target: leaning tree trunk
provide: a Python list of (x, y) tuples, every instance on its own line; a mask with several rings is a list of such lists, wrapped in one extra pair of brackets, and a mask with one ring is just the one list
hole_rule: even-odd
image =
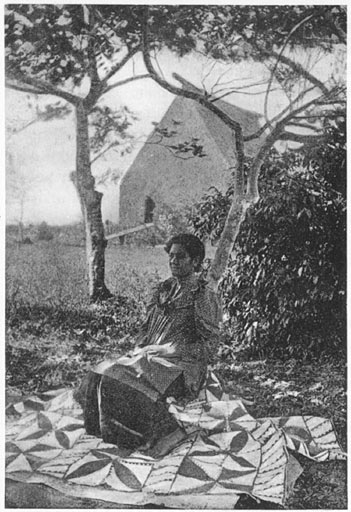
[(228, 263), (229, 257), (232, 251), (242, 223), (244, 221), (248, 208), (256, 204), (259, 199), (258, 182), (258, 178), (261, 167), (267, 154), (276, 140), (277, 133), (273, 132), (259, 148), (249, 168), (245, 183), (244, 170), (244, 151), (242, 143), (236, 144), (237, 156), (237, 162), (235, 166), (235, 177), (233, 197), (223, 230), (220, 237), (212, 264), (209, 273), (209, 281), (212, 287), (216, 289)]
[(80, 199), (83, 215), (86, 237), (86, 253), (88, 274), (89, 290), (89, 294), (91, 302), (97, 302), (106, 299), (112, 295), (105, 285), (105, 248), (107, 244), (104, 234), (104, 229), (102, 220), (101, 207), (102, 194), (95, 190), (95, 180), (91, 172), (89, 139), (88, 128), (88, 114), (82, 99), (76, 107), (77, 130), (76, 147), (76, 184)]
[(249, 204), (246, 200), (245, 195), (241, 190), (234, 190), (232, 202), (227, 216), (223, 230), (218, 243), (213, 261), (210, 269), (208, 278), (211, 285), (216, 290), (225, 270), (228, 263), (229, 257), (232, 251), (242, 223), (245, 217)]
[(244, 146), (241, 126), (237, 125), (236, 130), (233, 130), (233, 136), (236, 152), (236, 161), (234, 165), (235, 172), (234, 183), (234, 188), (232, 200), (226, 219), (224, 227), (219, 240), (214, 258), (211, 265), (208, 278), (211, 286), (216, 290), (228, 263), (229, 258), (232, 251), (242, 223), (245, 218), (246, 212), (249, 206), (245, 192), (244, 173)]

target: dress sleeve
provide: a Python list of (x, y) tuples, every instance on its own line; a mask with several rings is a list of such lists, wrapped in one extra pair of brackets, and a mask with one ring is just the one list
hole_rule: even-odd
[(212, 289), (205, 285), (199, 292), (195, 301), (195, 321), (197, 336), (206, 344), (209, 357), (217, 350), (220, 332), (219, 331), (220, 322), (222, 321), (222, 310), (218, 296)]
[(158, 286), (153, 287), (147, 301), (146, 310), (146, 318), (143, 322), (135, 339), (135, 344), (142, 347), (148, 344), (148, 331), (150, 319), (150, 314), (151, 316), (153, 310), (157, 303), (160, 290), (160, 285), (156, 285)]

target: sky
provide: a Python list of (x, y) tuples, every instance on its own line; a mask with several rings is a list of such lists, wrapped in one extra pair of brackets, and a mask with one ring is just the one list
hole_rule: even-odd
[[(36, 123), (7, 140), (6, 147), (11, 149), (20, 173), (25, 176), (30, 175), (34, 180), (29, 180), (28, 195), (25, 202), (24, 215), (24, 223), (36, 223), (44, 220), (50, 224), (65, 224), (79, 221), (81, 215), (78, 197), (74, 187), (69, 177), (75, 166), (75, 119), (73, 114), (62, 120)], [(164, 90), (155, 92), (156, 87), (148, 79), (149, 84), (136, 83), (131, 86), (125, 86), (123, 91), (115, 90), (104, 97), (104, 102), (112, 108), (127, 105), (138, 118), (131, 131), (140, 139), (132, 155), (122, 158), (112, 151), (107, 156), (94, 165), (94, 171), (106, 169), (110, 167), (123, 173), (129, 165), (153, 126), (151, 122), (160, 120), (172, 101), (172, 96)], [(27, 95), (7, 89), (5, 95), (6, 117), (8, 123), (17, 126), (22, 126), (35, 115), (27, 106)], [(105, 219), (118, 220), (118, 185), (111, 184), (102, 190), (104, 194), (103, 207)], [(16, 222), (19, 216), (19, 202), (11, 191), (7, 190), (6, 203), (6, 214), (7, 222)]]
[[(67, 224), (78, 222), (81, 217), (80, 207), (77, 194), (69, 176), (75, 165), (75, 117), (71, 115), (63, 120), (56, 120), (48, 122), (37, 122), (6, 140), (6, 147), (11, 153), (18, 173), (25, 178), (26, 188), (23, 219), (25, 224), (45, 222), (52, 224)], [(125, 105), (139, 118), (133, 124), (131, 131), (136, 139), (132, 153), (123, 157), (111, 151), (92, 166), (95, 176), (111, 168), (116, 175), (121, 176), (129, 167), (150, 132), (155, 127), (152, 123), (159, 122), (175, 97), (150, 79), (142, 79), (114, 89), (104, 96), (103, 103), (114, 109)], [(261, 64), (220, 65), (196, 56), (188, 56), (182, 59), (174, 57), (170, 52), (163, 52), (158, 59), (159, 66), (163, 73), (170, 81), (173, 72), (177, 72), (197, 86), (201, 86), (202, 79), (209, 88), (220, 76), (225, 81), (232, 81), (237, 86), (253, 83), (267, 75), (267, 70)], [(28, 106), (29, 97), (25, 94), (7, 89), (5, 95), (6, 122), (8, 126), (22, 127), (33, 118), (33, 111)], [(102, 205), (103, 218), (118, 222), (118, 202), (119, 188), (118, 183), (111, 183), (96, 187), (104, 193)], [(226, 101), (263, 114), (263, 94), (248, 95), (248, 92), (258, 92), (262, 87), (251, 89), (247, 88), (241, 93), (225, 97)], [(20, 215), (20, 204), (18, 191), (14, 192), (11, 180), (7, 178), (6, 209), (6, 223), (18, 222)], [(115, 77), (119, 80), (128, 77), (133, 72), (137, 75), (145, 72), (141, 58), (137, 57)], [(279, 89), (271, 95), (269, 107), (272, 116), (287, 103), (285, 95)], [(333, 64), (324, 60), (320, 61), (316, 55), (313, 58), (317, 75), (322, 75), (328, 72)], [(40, 99), (45, 103), (47, 99)]]

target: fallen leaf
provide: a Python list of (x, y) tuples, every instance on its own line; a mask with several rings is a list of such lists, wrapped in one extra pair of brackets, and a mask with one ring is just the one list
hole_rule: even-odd
[(314, 391), (319, 390), (324, 388), (324, 386), (319, 382), (315, 384), (309, 388), (309, 391)]
[(293, 382), (281, 381), (276, 383), (275, 384), (273, 387), (275, 389), (283, 389), (281, 390), (288, 388), (292, 383)]
[(273, 396), (273, 399), (276, 400), (284, 397), (285, 394), (282, 392), (277, 392), (279, 393), (275, 393)]
[(311, 402), (312, 403), (316, 405), (323, 405), (323, 403), (320, 399), (316, 398), (314, 398), (310, 400)]
[(276, 380), (270, 378), (268, 379), (267, 380), (262, 382), (261, 385), (264, 386), (272, 386), (272, 385), (275, 381)]

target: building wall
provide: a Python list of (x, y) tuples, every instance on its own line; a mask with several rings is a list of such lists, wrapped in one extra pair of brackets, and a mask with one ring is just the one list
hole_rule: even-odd
[[(158, 134), (153, 133), (142, 148), (133, 163), (122, 179), (120, 187), (120, 215), (119, 220), (121, 228), (127, 228), (136, 226), (144, 222), (145, 204), (147, 197), (151, 198), (155, 203), (155, 218), (163, 205), (177, 209), (195, 204), (213, 185), (221, 191), (226, 190), (229, 184), (231, 175), (230, 165), (235, 165), (235, 155), (233, 133), (210, 112), (205, 112), (193, 101), (177, 96), (159, 125), (160, 129), (166, 127), (170, 130), (177, 130), (178, 134), (170, 138), (165, 138), (160, 144)], [(176, 156), (161, 144), (176, 144), (190, 139), (197, 136), (206, 156), (187, 159), (180, 156)]]

